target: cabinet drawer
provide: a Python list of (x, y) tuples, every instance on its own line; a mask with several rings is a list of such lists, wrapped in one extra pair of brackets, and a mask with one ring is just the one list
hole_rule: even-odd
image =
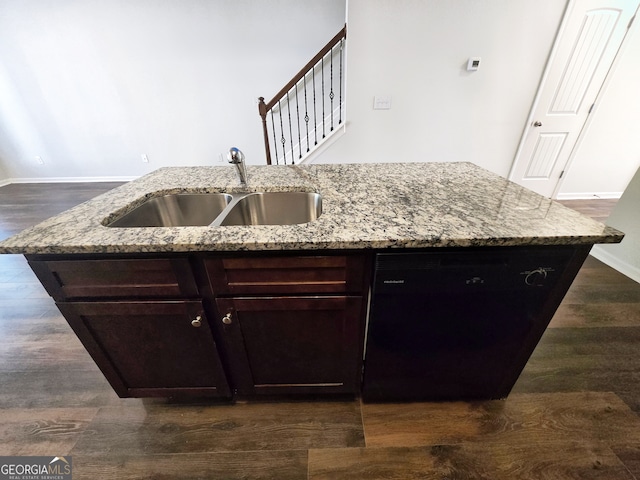
[(361, 255), (349, 255), (325, 256), (287, 256), (265, 257), (215, 258), (206, 259), (205, 264), (208, 277), (214, 291), (217, 295), (234, 294), (280, 294), (361, 292), (363, 288), (363, 278), (365, 257)]
[(29, 264), (51, 296), (58, 301), (73, 299), (92, 298), (152, 298), (181, 296), (186, 297), (197, 296), (198, 292), (188, 260), (184, 258), (164, 259), (107, 259), (85, 260), (30, 260)]

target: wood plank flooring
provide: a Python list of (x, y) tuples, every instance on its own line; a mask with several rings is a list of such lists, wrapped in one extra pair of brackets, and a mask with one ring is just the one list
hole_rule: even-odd
[[(387, 404), (362, 404), (358, 398), (329, 398), (316, 401), (297, 400), (240, 402), (234, 405), (199, 402), (174, 403), (161, 399), (118, 399), (20, 256), (0, 255), (0, 455), (72, 455), (75, 479), (359, 479), (640, 479), (640, 286), (591, 257), (587, 260), (509, 398), (503, 401)], [(11, 185), (0, 188), (0, 239), (117, 185), (113, 184), (52, 184), (48, 185)], [(594, 200), (586, 202), (572, 201), (569, 205), (603, 221), (616, 201)]]

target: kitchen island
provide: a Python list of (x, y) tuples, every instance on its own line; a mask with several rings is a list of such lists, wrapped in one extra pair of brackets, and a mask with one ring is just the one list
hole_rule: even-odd
[[(623, 234), (469, 163), (406, 163), (402, 164), (373, 164), (248, 167), (248, 187), (240, 187), (233, 170), (227, 167), (164, 168), (115, 189), (48, 220), (0, 243), (0, 253), (22, 253), (119, 396), (240, 396), (284, 394), (359, 393), (361, 385), (367, 308), (376, 255), (387, 252), (454, 253), (509, 252), (509, 258), (544, 257), (551, 249), (563, 258), (555, 269), (535, 264), (517, 273), (552, 278), (536, 308), (526, 315), (526, 326), (518, 330), (518, 344), (499, 361), (510, 365), (491, 391), (466, 391), (434, 398), (502, 397), (508, 393), (593, 244), (620, 242)], [(322, 196), (322, 214), (312, 222), (290, 225), (251, 225), (115, 228), (107, 225), (155, 196), (182, 193), (244, 193), (251, 192), (316, 192)], [(438, 389), (421, 388), (420, 399)], [(472, 282), (484, 285), (481, 276)]]

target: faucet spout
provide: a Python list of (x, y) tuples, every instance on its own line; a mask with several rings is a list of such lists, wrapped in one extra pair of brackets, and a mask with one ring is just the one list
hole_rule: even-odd
[(245, 157), (241, 150), (235, 147), (231, 147), (227, 155), (229, 163), (234, 164), (242, 187), (247, 185), (247, 177), (245, 161)]

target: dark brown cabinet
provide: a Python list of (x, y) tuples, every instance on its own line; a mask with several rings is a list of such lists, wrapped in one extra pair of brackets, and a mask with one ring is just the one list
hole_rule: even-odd
[(114, 389), (122, 397), (140, 397), (185, 395), (200, 396), (229, 396), (230, 392), (201, 301), (121, 301), (117, 302), (62, 302), (57, 305), (72, 328)]
[(216, 294), (215, 302), (219, 316), (218, 327), (222, 348), (227, 352), (233, 385), (239, 395), (268, 394), (358, 393), (361, 374), (367, 282), (366, 277), (366, 260), (364, 255), (347, 255), (285, 256), (217, 258), (205, 259), (207, 275)]
[(117, 258), (107, 256), (100, 258), (60, 257), (29, 257), (29, 263), (84, 346), (119, 396), (123, 397), (178, 396), (230, 396), (231, 393), (188, 258)]
[(173, 258), (113, 258), (109, 256), (98, 258), (65, 257), (65, 259), (58, 259), (54, 257), (27, 257), (30, 265), (50, 295), (57, 301), (93, 298), (150, 298), (195, 297), (199, 295), (188, 258), (183, 257)]
[[(363, 394), (366, 400), (487, 398), (505, 397), (537, 343), (588, 252), (588, 247), (571, 249), (527, 248), (439, 249), (398, 253), (326, 251), (322, 252), (268, 252), (125, 255), (39, 255), (26, 258), (97, 365), (121, 397), (186, 396), (250, 397), (257, 395), (323, 394)], [(378, 253), (368, 333), (367, 364), (362, 391), (364, 335), (374, 253)], [(530, 293), (516, 295), (515, 284)]]
[(286, 255), (264, 256), (226, 257), (207, 258), (205, 262), (209, 280), (216, 296), (251, 294), (255, 295), (272, 294), (286, 294), (291, 295), (312, 293), (317, 294), (354, 292), (360, 294), (364, 287), (366, 269), (365, 256), (360, 254), (348, 255), (318, 255), (297, 256)]
[(366, 255), (327, 255), (266, 254), (253, 256), (194, 255), (172, 256), (28, 256), (31, 266), (83, 344), (120, 397), (177, 396), (220, 396), (291, 393), (357, 393), (360, 385), (367, 287)]
[(222, 325), (223, 339), (233, 357), (230, 363), (238, 394), (317, 393), (356, 393), (359, 388), (362, 297), (342, 296), (302, 297), (244, 297), (218, 298), (215, 303), (222, 315)]

